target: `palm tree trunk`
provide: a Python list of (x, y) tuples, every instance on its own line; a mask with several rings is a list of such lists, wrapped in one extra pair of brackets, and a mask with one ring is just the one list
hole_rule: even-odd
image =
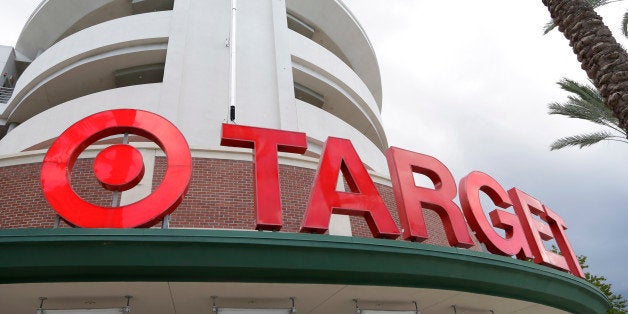
[(628, 54), (616, 41), (608, 27), (603, 23), (602, 19), (589, 4), (582, 0), (542, 0), (548, 8), (552, 18), (559, 29), (570, 42), (571, 47), (581, 63), (582, 68), (593, 82), (603, 98), (606, 106), (610, 108), (618, 119), (621, 127), (628, 132)]

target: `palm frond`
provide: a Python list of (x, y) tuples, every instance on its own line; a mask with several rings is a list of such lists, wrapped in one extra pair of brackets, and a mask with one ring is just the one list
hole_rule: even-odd
[(563, 115), (572, 118), (586, 120), (612, 129), (626, 136), (625, 131), (618, 126), (618, 120), (614, 115), (612, 111), (604, 105), (602, 98), (598, 91), (593, 86), (576, 82), (567, 78), (563, 78), (558, 84), (562, 89), (573, 94), (569, 96), (567, 101), (563, 103), (552, 103), (548, 105), (549, 110), (549, 114), (554, 114)]
[(592, 145), (604, 140), (610, 140), (625, 141), (620, 138), (614, 135), (609, 132), (603, 131), (598, 132), (565, 137), (557, 140), (550, 146), (551, 150), (557, 150), (565, 147), (572, 146), (578, 146), (581, 148)]
[[(591, 7), (595, 9), (610, 3), (624, 1), (622, 0), (587, 0), (587, 1)], [(554, 20), (551, 20), (545, 24), (543, 28), (543, 33), (544, 35), (548, 33), (558, 26), (552, 21)], [(628, 24), (623, 24), (624, 26), (622, 30), (622, 31), (626, 31), (626, 25)], [(626, 19), (626, 14), (624, 17), (624, 23), (628, 23)], [(628, 37), (628, 33), (624, 32), (624, 36)]]
[(590, 102), (574, 97), (568, 97), (568, 102), (573, 104), (586, 110), (590, 112), (601, 120), (605, 124), (610, 124), (615, 126), (619, 126), (619, 120), (616, 118), (611, 109), (607, 108), (604, 104), (593, 104)]
[(599, 92), (594, 86), (580, 83), (570, 79), (566, 78), (562, 78), (557, 84), (564, 90), (578, 96), (584, 100), (596, 106), (596, 107), (605, 108), (602, 97)]
[(543, 28), (543, 35), (545, 35), (547, 34), (557, 27), (553, 20), (547, 21)]
[(596, 123), (606, 125), (608, 124), (617, 125), (619, 121), (612, 115), (612, 111), (604, 107), (597, 107), (594, 105), (577, 97), (569, 96), (567, 101), (563, 103), (552, 103), (548, 105), (550, 115), (551, 114), (555, 114), (564, 115), (571, 118), (581, 119)]
[(605, 5), (608, 4), (616, 2), (620, 2), (623, 0), (587, 0), (587, 1), (594, 9)]
[(622, 21), (622, 32), (625, 37), (628, 37), (628, 12), (627, 10), (624, 14)]
[(562, 115), (571, 118), (586, 120), (592, 122), (605, 125), (606, 121), (595, 111), (589, 110), (585, 108), (570, 101), (566, 103), (552, 103), (548, 105), (549, 110), (549, 114), (555, 115), (553, 114)]

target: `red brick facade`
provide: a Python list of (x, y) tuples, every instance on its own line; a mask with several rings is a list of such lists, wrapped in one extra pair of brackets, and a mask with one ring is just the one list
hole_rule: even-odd
[[(170, 228), (211, 228), (251, 230), (255, 228), (253, 173), (253, 163), (245, 161), (193, 158), (193, 174), (188, 192), (183, 201), (170, 217)], [(2, 185), (0, 192), (0, 229), (23, 228), (52, 228), (54, 224), (55, 214), (45, 200), (42, 193), (39, 178), (41, 164), (36, 163), (0, 168), (0, 178)], [(306, 209), (311, 186), (315, 177), (315, 170), (284, 165), (280, 165), (280, 183), (282, 196), (284, 232), (298, 232)], [(72, 184), (77, 194), (90, 202), (105, 206), (110, 206), (112, 194), (100, 187), (91, 169), (92, 159), (81, 159), (75, 164), (72, 175)], [(430, 237), (425, 243), (448, 246), (447, 240), (439, 216), (433, 211), (425, 210), (424, 213)], [(375, 184), (398, 226), (399, 222), (392, 187), (380, 184)], [(363, 217), (350, 217), (352, 232), (355, 237), (372, 237)], [(153, 189), (160, 184), (165, 169), (165, 157), (156, 157), (153, 178)], [(480, 246), (476, 245), (473, 249), (478, 250)], [(62, 222), (61, 228), (68, 226)]]
[(27, 164), (0, 168), (0, 182), (2, 182), (0, 192), (0, 229), (21, 228), (51, 228), (54, 224), (55, 216), (55, 212), (50, 208), (43, 195), (40, 182), (40, 172), (41, 164)]

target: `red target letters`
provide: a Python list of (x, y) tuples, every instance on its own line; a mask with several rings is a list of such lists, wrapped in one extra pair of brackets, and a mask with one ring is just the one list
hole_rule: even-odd
[[(126, 228), (151, 226), (175, 209), (182, 200), (187, 191), (192, 171), (190, 150), (182, 134), (172, 123), (153, 113), (137, 110), (121, 109), (97, 113), (72, 125), (53, 143), (44, 159), (41, 176), (44, 195), (54, 210), (67, 221), (79, 227), (96, 228)], [(492, 177), (480, 172), (472, 172), (460, 181), (459, 194), (453, 177), (447, 167), (433, 157), (393, 147), (386, 152), (393, 188), (405, 240), (422, 242), (428, 238), (422, 209), (434, 210), (441, 217), (450, 245), (460, 247), (472, 247), (474, 243), (469, 232), (469, 227), (491, 253), (525, 259), (533, 258), (534, 262), (570, 272), (580, 278), (584, 275), (565, 233), (567, 227), (561, 217), (533, 197), (515, 188), (506, 191)], [(143, 199), (132, 204), (115, 207), (103, 207), (92, 204), (79, 197), (71, 188), (69, 177), (78, 155), (89, 145), (105, 137), (125, 133), (140, 135), (156, 143), (167, 155), (167, 168), (163, 181), (155, 191)], [(401, 234), (349, 139), (329, 137), (325, 144), (311, 192), (309, 203), (301, 227), (301, 232), (322, 233), (327, 231), (332, 213), (360, 216), (366, 220), (374, 237), (394, 239)], [(304, 154), (307, 147), (306, 134), (296, 132), (223, 124), (221, 144), (227, 146), (250, 148), (254, 150), (255, 180), (255, 206), (257, 230), (280, 230), (283, 224), (278, 173), (278, 152)], [(138, 184), (145, 172), (141, 155), (133, 146), (116, 144), (104, 149), (94, 160), (94, 173), (104, 189), (118, 192), (127, 190)], [(485, 193), (498, 208), (490, 212), (487, 219), (480, 200), (480, 193)], [(428, 176), (434, 184), (434, 189), (415, 186), (414, 173)], [(545, 250), (544, 241), (555, 239), (561, 254)], [(348, 193), (336, 189), (341, 172), (350, 189)], [(458, 193), (462, 210), (453, 201)], [(503, 229), (503, 237), (494, 228)], [(512, 206), (515, 213), (504, 211)]]

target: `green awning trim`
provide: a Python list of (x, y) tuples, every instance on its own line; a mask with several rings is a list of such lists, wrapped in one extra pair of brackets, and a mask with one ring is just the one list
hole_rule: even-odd
[(523, 300), (555, 307), (569, 312), (588, 313), (604, 313), (609, 306), (609, 302), (601, 292), (584, 280), (560, 271), (507, 257), (461, 249), (400, 241), (323, 235), (249, 231), (172, 229), (0, 229), (0, 283), (130, 281), (248, 282), (328, 284), (391, 286), (455, 290)]

